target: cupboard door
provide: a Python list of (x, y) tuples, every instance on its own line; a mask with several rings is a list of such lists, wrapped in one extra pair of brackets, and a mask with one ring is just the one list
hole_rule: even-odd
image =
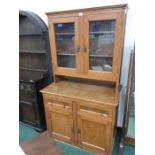
[(36, 116), (33, 103), (23, 102), (21, 100), (20, 105), (20, 121), (23, 122), (24, 122), (31, 125), (36, 125)]
[(80, 66), (79, 61), (79, 52), (80, 48), (79, 41), (79, 22), (78, 17), (69, 17), (65, 18), (54, 18), (50, 20), (49, 21), (49, 25), (50, 31), (52, 55), (53, 65), (55, 73), (60, 75), (63, 74), (71, 75), (78, 71)]
[(79, 110), (78, 113), (78, 139), (79, 145), (80, 145), (84, 148), (88, 148), (90, 149), (101, 153), (110, 154), (111, 150), (110, 151), (111, 147), (112, 131), (112, 126), (111, 122), (106, 120), (107, 119), (103, 117), (105, 116), (96, 116), (92, 114), (92, 116), (90, 112), (87, 113), (87, 110)]
[(123, 17), (121, 13), (103, 13), (105, 14), (100, 14), (88, 15), (84, 17), (85, 24), (84, 24), (86, 28), (85, 33), (85, 40), (84, 45), (86, 49), (84, 53), (84, 59), (85, 59), (87, 63), (85, 66), (85, 73), (89, 74), (90, 78), (92, 76), (99, 76), (100, 80), (105, 80), (116, 81), (120, 65), (121, 59), (120, 61), (121, 55), (121, 50), (122, 50), (121, 46), (120, 46), (122, 42), (123, 26), (122, 21), (123, 23)]
[(51, 100), (49, 100), (47, 104), (45, 106), (46, 113), (46, 117), (47, 125), (48, 129), (56, 139), (57, 139), (72, 143), (73, 139), (74, 136), (72, 131), (73, 127), (73, 120), (71, 108), (68, 103), (62, 103)]

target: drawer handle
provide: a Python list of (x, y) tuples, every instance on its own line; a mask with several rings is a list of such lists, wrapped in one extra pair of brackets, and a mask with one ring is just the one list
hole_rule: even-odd
[(49, 100), (48, 104), (50, 105), (54, 105), (62, 108), (68, 108), (70, 107), (65, 104), (65, 103), (61, 105), (61, 104), (54, 103), (56, 102), (53, 100)]
[(48, 100), (48, 103), (49, 105), (54, 104), (54, 100)]
[(104, 113), (100, 113), (100, 116), (104, 117), (108, 117), (108, 115)]
[(63, 104), (62, 107), (64, 108), (68, 108), (70, 107), (65, 104)]
[(91, 111), (83, 109), (80, 109), (80, 111), (86, 112), (97, 115), (104, 117), (108, 117), (108, 114), (102, 112), (102, 113)]

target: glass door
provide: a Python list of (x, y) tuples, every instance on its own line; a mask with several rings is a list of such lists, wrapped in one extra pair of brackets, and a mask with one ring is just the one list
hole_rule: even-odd
[(78, 61), (79, 40), (78, 19), (77, 17), (76, 17), (69, 17), (65, 18), (56, 18), (52, 19), (50, 23), (51, 33), (51, 42), (52, 48), (51, 48), (53, 53), (52, 56), (53, 56), (52, 58), (55, 72), (59, 74), (67, 74), (67, 75), (71, 74), (71, 75), (75, 73), (79, 66)]
[(121, 53), (122, 49), (120, 49), (122, 40), (121, 41), (122, 38), (120, 34), (122, 34), (123, 26), (118, 22), (122, 22), (123, 17), (122, 19), (117, 13), (103, 13), (105, 14), (101, 14), (89, 15), (85, 17), (85, 26), (86, 28), (85, 33), (85, 37), (87, 37), (85, 43), (84, 43), (87, 50), (87, 52), (85, 52), (85, 59), (87, 63), (85, 67), (85, 71), (89, 74), (90, 77), (98, 77), (99, 80), (103, 80), (116, 81), (117, 79), (118, 70), (119, 72)]
[(113, 20), (109, 20), (107, 21), (90, 21), (89, 24), (89, 70), (101, 71), (112, 72), (112, 66), (114, 45), (115, 27), (115, 21)]
[(76, 54), (74, 46), (75, 44), (75, 27), (74, 23), (57, 23), (59, 24), (54, 24), (55, 34), (56, 45), (57, 57), (58, 65), (59, 67), (74, 68), (76, 67), (76, 58), (75, 54)]

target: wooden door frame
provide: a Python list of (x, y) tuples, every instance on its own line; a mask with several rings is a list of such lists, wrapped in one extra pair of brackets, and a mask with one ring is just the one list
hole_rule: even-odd
[[(83, 113), (77, 112), (77, 126), (80, 130), (80, 134), (78, 134), (78, 144), (80, 147), (87, 148), (87, 145), (91, 151), (91, 148), (92, 150), (104, 152), (105, 151), (107, 153), (111, 153), (109, 152), (112, 145), (112, 141), (109, 141), (113, 138), (108, 136), (111, 135), (111, 136), (113, 135), (109, 133), (112, 133), (112, 122), (103, 118), (100, 118), (100, 120), (96, 117), (92, 115), (92, 116), (87, 114), (85, 115), (81, 114)], [(83, 145), (81, 139), (81, 126), (82, 120), (91, 121), (93, 122), (102, 124), (106, 126), (106, 130), (105, 128), (106, 131), (105, 136), (106, 134), (105, 143), (105, 149), (102, 148), (94, 145), (91, 146), (95, 148), (92, 148), (88, 145), (86, 144)]]
[[(85, 39), (84, 40), (84, 45), (82, 46), (86, 47), (87, 51), (84, 54), (85, 62), (88, 62), (84, 67), (85, 67), (84, 72), (88, 74), (90, 76), (88, 77), (93, 77), (97, 76), (100, 80), (104, 80), (117, 81), (119, 75), (121, 62), (122, 50), (121, 45), (122, 47), (123, 39), (123, 26), (124, 12), (120, 11), (121, 12), (111, 12), (105, 11), (105, 13), (99, 14), (85, 15), (84, 18), (84, 26), (86, 26), (82, 29), (86, 30), (84, 32)], [(89, 70), (89, 26), (89, 21), (98, 21), (100, 20), (115, 20), (116, 22), (115, 34), (114, 41), (114, 51), (112, 72), (108, 72), (102, 71), (104, 72)]]
[[(49, 99), (52, 99), (52, 97), (50, 97), (51, 95), (50, 96), (45, 94), (43, 95), (44, 103), (45, 113), (47, 125), (47, 128), (49, 132), (53, 137), (57, 139), (57, 138), (65, 141), (68, 143), (71, 143), (75, 141), (75, 137), (74, 139), (75, 136), (72, 130), (74, 126), (73, 121), (74, 118), (73, 117), (72, 105), (69, 101), (68, 103), (65, 99), (66, 104), (67, 102), (69, 106), (69, 108), (65, 109), (67, 108), (62, 109), (61, 106), (52, 106), (51, 108), (50, 104), (47, 103), (49, 103)], [(71, 130), (70, 128), (71, 134), (71, 139), (69, 140), (65, 139), (65, 136), (64, 138), (58, 135), (53, 134), (52, 131), (53, 133), (52, 125), (51, 114), (52, 112), (56, 113), (65, 114), (63, 115), (67, 115), (69, 116), (70, 114), (71, 120)], [(58, 102), (62, 102), (62, 99), (60, 99), (59, 101), (58, 99)], [(56, 101), (57, 101), (54, 97), (53, 101)]]
[[(58, 75), (62, 75), (67, 73), (68, 75), (72, 76), (74, 74), (79, 72), (80, 70), (80, 64), (77, 62), (81, 62), (79, 61), (80, 53), (81, 52), (77, 52), (77, 47), (80, 47), (79, 36), (79, 30), (80, 32), (79, 25), (79, 19), (76, 15), (75, 17), (69, 17), (65, 18), (61, 17), (55, 18), (50, 18), (48, 19), (49, 27), (49, 31), (50, 43), (51, 49), (52, 61), (54, 74)], [(76, 67), (75, 69), (73, 68), (59, 67), (58, 64), (57, 59), (56, 42), (55, 37), (54, 24), (58, 24), (59, 23), (74, 23), (75, 25), (75, 36), (74, 34), (75, 38), (75, 53)]]

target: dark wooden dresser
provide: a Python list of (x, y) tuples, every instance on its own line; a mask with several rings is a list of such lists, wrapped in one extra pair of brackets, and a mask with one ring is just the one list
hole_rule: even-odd
[(52, 82), (52, 77), (51, 60), (48, 33), (48, 29), (46, 25), (39, 16), (31, 12), (24, 11), (20, 11), (19, 14), (19, 100), (20, 122), (30, 126), (37, 130), (38, 131), (42, 131), (47, 128), (46, 127), (44, 112), (43, 100), (42, 97), (41, 93), (38, 91), (47, 85)]

